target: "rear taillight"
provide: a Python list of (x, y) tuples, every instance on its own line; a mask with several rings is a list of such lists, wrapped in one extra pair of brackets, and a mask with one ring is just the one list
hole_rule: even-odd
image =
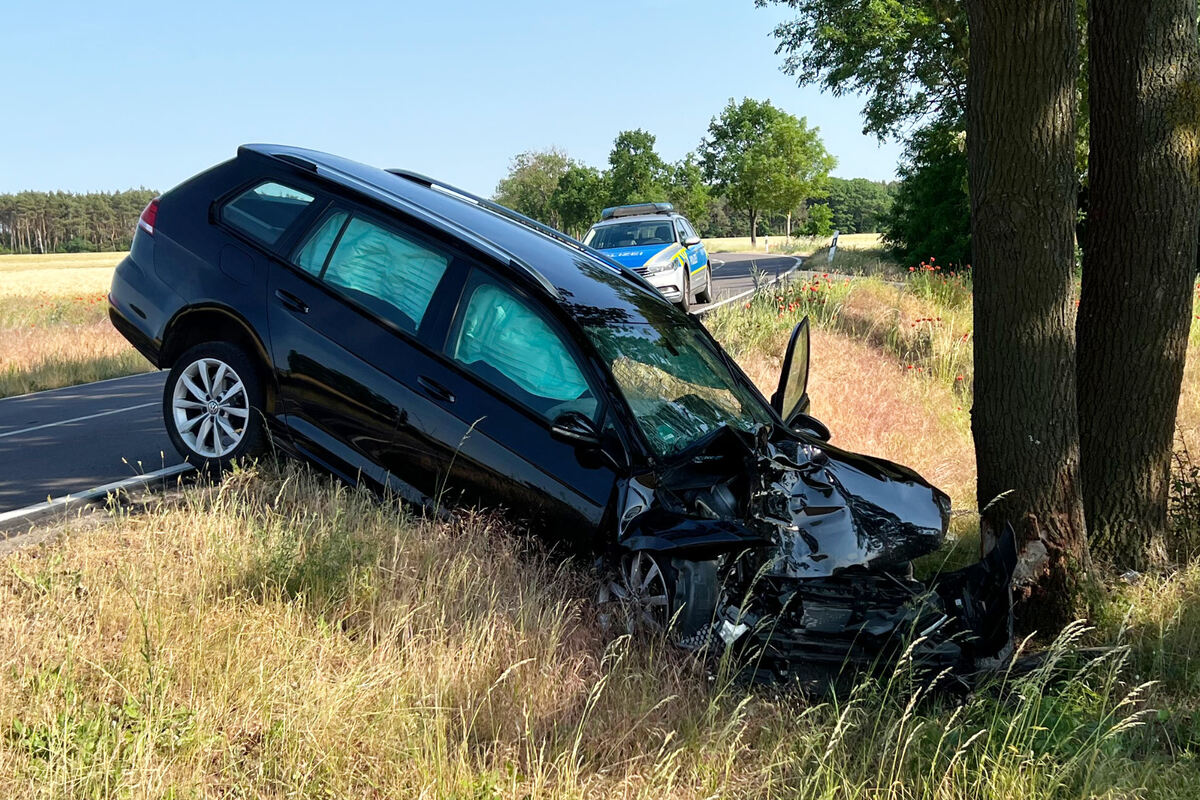
[(154, 233), (160, 198), (155, 198), (149, 203), (140, 216), (138, 223), (138, 227), (152, 236)]

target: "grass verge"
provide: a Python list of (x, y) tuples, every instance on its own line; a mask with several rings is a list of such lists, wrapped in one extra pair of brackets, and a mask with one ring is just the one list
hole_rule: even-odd
[(980, 691), (960, 704), (916, 692), (905, 669), (862, 682), (835, 701), (813, 702), (791, 692), (745, 686), (719, 671), (711, 682), (694, 659), (652, 638), (607, 637), (594, 622), (588, 599), (596, 588), (588, 572), (545, 556), (486, 515), (433, 524), (292, 466), (244, 471), (130, 515), (117, 514), (58, 543), (21, 550), (3, 561), (0, 577), (0, 786), (15, 797), (343, 797), (548, 798), (619, 797), (985, 798), (1184, 797), (1200, 788), (1190, 754), (1196, 745), (1150, 712), (1148, 688), (1128, 681), (1129, 655), (1120, 651), (1090, 661), (1069, 655), (1081, 632), (1072, 631), (1041, 669), (999, 691)]

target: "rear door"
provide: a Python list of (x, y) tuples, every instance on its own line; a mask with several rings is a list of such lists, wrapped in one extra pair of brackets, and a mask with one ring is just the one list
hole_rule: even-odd
[(443, 294), (456, 295), (454, 276), (467, 269), (459, 254), (427, 234), (349, 203), (337, 202), (329, 206), (287, 259), (274, 263), (270, 272), (268, 298), (273, 355), (279, 376), (280, 410), (301, 451), (351, 480), (363, 475), (396, 489), (415, 501), (433, 492), (438, 471), (444, 469), (450, 452), (439, 434), (449, 437), (455, 432), (444, 428), (455, 420), (430, 399), (418, 379), (434, 356), (426, 342), (444, 335), (448, 303)]

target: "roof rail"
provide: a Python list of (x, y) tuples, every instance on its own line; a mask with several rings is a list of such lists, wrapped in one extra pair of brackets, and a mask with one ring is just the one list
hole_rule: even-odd
[(504, 206), (448, 184), (413, 171), (398, 169), (387, 169), (387, 173), (415, 182), (428, 188), (436, 189), (459, 197), (540, 232), (574, 248), (592, 254), (584, 245), (572, 237), (529, 217)]
[[(531, 228), (540, 233), (581, 252), (619, 274), (642, 286), (652, 288), (657, 294), (657, 289), (639, 274), (629, 269), (602, 253), (598, 253), (572, 237), (538, 221), (495, 202), (417, 172), (403, 169), (386, 169), (388, 173), (431, 189), (443, 192), (479, 206), (506, 218)], [(535, 272), (533, 268), (514, 259), (514, 263), (519, 263), (524, 269)]]
[(563, 295), (543, 274), (508, 251), (482, 238), (458, 224), (368, 181), (325, 163), (319, 163), (291, 153), (269, 151), (266, 146), (243, 146), (238, 151), (245, 150), (267, 156), (336, 180), (344, 185), (349, 185), (386, 202), (403, 204), (410, 213), (424, 218), (428, 222), (466, 240), (479, 249), (488, 252), (499, 261), (506, 262), (525, 273), (554, 298), (561, 300)]

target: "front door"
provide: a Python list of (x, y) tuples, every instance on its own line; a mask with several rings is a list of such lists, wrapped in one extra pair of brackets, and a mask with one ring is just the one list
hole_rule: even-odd
[(603, 435), (605, 408), (576, 346), (546, 306), (505, 279), (477, 267), (467, 280), (444, 346), (446, 369), (434, 378), (453, 399), (442, 404), (457, 416), (464, 432), (450, 471), (450, 487), (466, 494), (469, 500), (493, 507), (505, 507), (555, 539), (586, 548), (593, 541), (613, 492), (617, 467), (595, 450), (555, 438), (551, 433), (552, 423), (570, 411), (586, 416)]

